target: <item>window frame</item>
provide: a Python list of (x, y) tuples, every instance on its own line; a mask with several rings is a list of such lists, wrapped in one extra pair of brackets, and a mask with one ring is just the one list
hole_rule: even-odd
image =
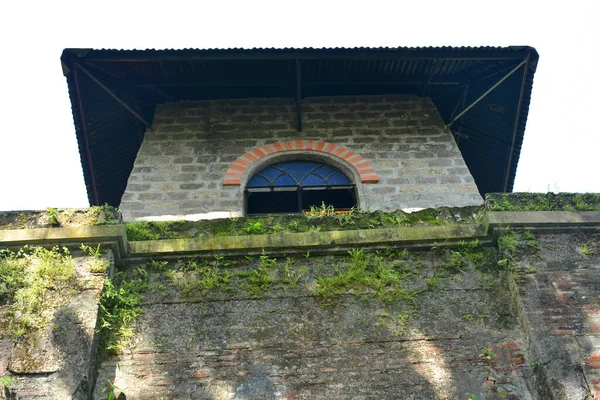
[[(243, 191), (243, 205), (244, 215), (249, 216), (254, 216), (272, 214), (300, 214), (309, 209), (303, 206), (303, 192), (316, 191), (348, 190), (351, 197), (351, 201), (354, 207), (359, 205), (358, 190), (353, 174), (346, 173), (345, 168), (341, 168), (327, 159), (311, 157), (305, 157), (301, 155), (300, 157), (277, 159), (270, 163), (262, 165), (259, 170), (258, 167), (246, 180)], [(295, 185), (280, 185), (256, 186), (248, 187), (248, 183), (256, 176), (269, 167), (286, 162), (312, 162), (324, 165), (334, 169), (348, 179), (350, 183), (346, 184), (335, 184), (315, 185), (305, 186), (300, 183)], [(248, 207), (248, 200), (252, 193), (267, 192), (297, 192), (296, 201), (296, 211), (271, 212), (259, 213), (249, 212)], [(285, 171), (285, 173), (291, 176), (289, 172)], [(293, 180), (297, 182), (296, 178), (292, 177)], [(312, 171), (305, 175), (304, 179)]]

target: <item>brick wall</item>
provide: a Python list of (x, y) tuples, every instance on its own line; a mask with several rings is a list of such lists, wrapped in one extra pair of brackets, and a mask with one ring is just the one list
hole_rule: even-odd
[[(316, 276), (326, 276), (349, 260), (336, 256), (312, 256), (295, 259), (278, 258), (278, 267), (270, 272), (275, 279), (265, 290), (253, 295), (246, 291), (241, 273), (258, 267), (256, 258), (227, 265), (232, 277), (229, 290), (192, 291), (185, 294), (166, 279), (164, 272), (148, 270), (153, 287), (166, 286), (166, 290), (150, 290), (145, 293), (142, 315), (136, 323), (135, 345), (116, 356), (106, 359), (99, 365), (95, 399), (102, 399), (101, 391), (107, 379), (113, 380), (127, 395), (127, 399), (323, 399), (467, 399), (468, 392), (487, 399), (502, 399), (497, 393), (502, 390), (509, 399), (531, 399), (525, 376), (531, 371), (525, 360), (525, 348), (516, 319), (509, 313), (508, 300), (494, 274), (484, 274), (471, 270), (444, 279), (431, 289), (424, 281), (452, 259), (448, 250), (430, 251), (412, 251), (406, 256), (386, 257), (385, 261), (413, 274), (406, 282), (406, 289), (419, 292), (413, 300), (402, 298), (383, 301), (366, 292), (358, 295), (355, 287), (332, 297), (317, 296), (313, 291)], [(292, 274), (306, 270), (295, 285), (282, 283), (280, 272), (284, 264)], [(489, 361), (479, 355), (487, 348), (495, 358)], [(194, 275), (184, 275), (183, 280), (192, 282)], [(175, 262), (165, 269), (179, 268)]]
[[(386, 96), (310, 98), (303, 100), (303, 132), (296, 131), (296, 111), (292, 99), (274, 99), (232, 100), (171, 103), (157, 107), (153, 128), (148, 130), (138, 155), (120, 206), (126, 220), (225, 212), (224, 216), (241, 214), (243, 210), (243, 184), (249, 172), (241, 176), (242, 186), (223, 185), (228, 169), (245, 153), (259, 147), (280, 142), (303, 140), (303, 145), (310, 141), (322, 141), (336, 145), (330, 153), (338, 152), (339, 164), (360, 176), (359, 171), (350, 163), (343, 160), (345, 153), (337, 151), (342, 146), (371, 163), (378, 178), (377, 183), (358, 183), (359, 205), (366, 209), (392, 210), (410, 207), (457, 206), (481, 204), (482, 200), (471, 176), (449, 131), (445, 130), (442, 120), (430, 99), (405, 96)], [(324, 155), (315, 150), (300, 150)]]
[(530, 363), (534, 366), (532, 378), (533, 385), (542, 399), (600, 399), (600, 289), (598, 277), (600, 266), (600, 235), (597, 231), (587, 232), (582, 230), (572, 234), (551, 233), (540, 235), (535, 240), (536, 246), (519, 252), (514, 261), (511, 269), (528, 268), (536, 272), (528, 275), (511, 288), (517, 301), (517, 313), (521, 324), (525, 329), (529, 350)]

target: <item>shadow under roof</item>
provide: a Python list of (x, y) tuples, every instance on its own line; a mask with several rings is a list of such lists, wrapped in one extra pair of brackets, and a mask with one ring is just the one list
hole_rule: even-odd
[(81, 160), (90, 204), (118, 206), (146, 129), (152, 122), (156, 104), (173, 101), (219, 99), (282, 97), (298, 98), (343, 95), (406, 94), (430, 97), (455, 136), (459, 147), (481, 193), (512, 191), (526, 124), (534, 75), (539, 57), (534, 48), (525, 46), (501, 47), (353, 48), (125, 50), (64, 49), (61, 59), (68, 85)]

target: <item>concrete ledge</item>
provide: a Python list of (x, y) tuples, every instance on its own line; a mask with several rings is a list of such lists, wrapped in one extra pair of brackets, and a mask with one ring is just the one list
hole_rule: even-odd
[(519, 212), (488, 212), (484, 218), (484, 224), (463, 224), (435, 226), (419, 226), (382, 229), (293, 233), (260, 235), (224, 236), (212, 236), (196, 238), (127, 242), (124, 225), (87, 226), (68, 228), (49, 228), (6, 230), (0, 230), (0, 247), (17, 248), (27, 244), (49, 246), (55, 245), (89, 243), (106, 245), (113, 249), (116, 261), (134, 261), (145, 258), (170, 258), (217, 253), (230, 256), (259, 254), (264, 250), (271, 254), (304, 254), (308, 251), (315, 254), (322, 253), (342, 253), (351, 248), (366, 246), (377, 249), (383, 249), (395, 247), (410, 248), (424, 248), (436, 246), (452, 246), (464, 241), (477, 239), (490, 241), (497, 237), (501, 229), (510, 228), (557, 231), (589, 229), (600, 229), (600, 212), (592, 211), (523, 211)]
[(367, 246), (374, 248), (407, 247), (405, 248), (428, 247), (436, 245), (452, 245), (462, 241), (485, 237), (485, 227), (479, 224), (467, 225), (460, 225), (431, 226), (365, 230), (317, 232), (262, 235), (207, 237), (190, 239), (179, 239), (129, 242), (129, 248), (128, 259), (152, 257), (162, 257), (166, 258), (197, 254), (218, 253), (229, 255), (246, 255), (259, 254), (264, 250), (271, 254), (303, 254), (309, 251), (313, 253), (327, 253), (344, 252), (353, 247)]
[(124, 226), (120, 225), (107, 225), (103, 226), (85, 226), (69, 228), (40, 228), (32, 229), (0, 230), (0, 247), (12, 248), (21, 247), (25, 245), (39, 245), (48, 246), (77, 243), (75, 244), (86, 243), (103, 244), (111, 247), (115, 256), (115, 261), (117, 261), (127, 253), (127, 240)]
[(587, 227), (596, 227), (600, 228), (600, 212), (594, 211), (502, 211), (498, 212), (487, 212), (484, 218), (484, 224), (490, 229), (512, 227), (534, 229), (568, 229), (579, 229)]

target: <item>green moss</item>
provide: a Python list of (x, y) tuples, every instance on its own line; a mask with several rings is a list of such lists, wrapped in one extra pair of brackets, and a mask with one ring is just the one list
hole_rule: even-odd
[(258, 217), (194, 221), (136, 222), (125, 224), (128, 240), (133, 241), (188, 238), (208, 236), (226, 236), (268, 234), (276, 234), (290, 232), (315, 232), (371, 229), (416, 226), (431, 226), (447, 224), (468, 223), (476, 223), (481, 208), (475, 207), (449, 208), (445, 207), (423, 210), (410, 214), (399, 211), (387, 213), (380, 211), (366, 212), (353, 209), (348, 213), (338, 214), (326, 205), (324, 209), (318, 208), (313, 212), (304, 214), (276, 215), (266, 215)]
[[(178, 269), (167, 270), (165, 265), (161, 262), (159, 270), (165, 271), (165, 275), (170, 279), (171, 283), (180, 289), (186, 297), (199, 294), (205, 296), (209, 291), (216, 290), (227, 291), (231, 289), (229, 285), (231, 278), (231, 273), (225, 267), (228, 265), (222, 257), (215, 257), (214, 261), (192, 259), (181, 263)], [(154, 262), (156, 270), (157, 262)]]
[(273, 270), (278, 269), (278, 263), (276, 259), (270, 258), (264, 252), (259, 258), (258, 266), (256, 268), (239, 272), (238, 277), (240, 280), (240, 288), (246, 291), (253, 298), (260, 298), (264, 294), (269, 291), (274, 280)]
[(411, 289), (404, 285), (416, 277), (417, 272), (408, 265), (400, 261), (393, 263), (387, 262), (382, 256), (375, 253), (368, 253), (361, 249), (354, 249), (349, 251), (349, 257), (348, 262), (338, 266), (334, 271), (332, 276), (317, 277), (315, 293), (321, 296), (328, 297), (336, 296), (349, 292), (356, 294), (372, 293), (378, 298), (384, 301), (404, 300), (410, 303), (414, 303), (414, 296), (423, 291), (419, 289)]
[(503, 194), (490, 194), (486, 195), (486, 207), (493, 211), (600, 211), (600, 194), (596, 193), (586, 193), (582, 194), (572, 193), (505, 193)]
[(120, 223), (121, 219), (120, 213), (118, 209), (107, 204), (100, 206), (93, 206), (89, 208), (88, 213), (93, 224), (98, 225), (115, 225)]
[(0, 299), (4, 302), (10, 304), (11, 326), (12, 333), (18, 337), (22, 336), (33, 330), (43, 328), (49, 324), (50, 319), (58, 308), (66, 303), (73, 293), (75, 285), (75, 267), (69, 251), (66, 247), (55, 246), (51, 250), (39, 247), (25, 247), (17, 252), (3, 250), (0, 254)]
[(468, 242), (461, 242), (457, 249), (450, 251), (451, 260), (447, 263), (443, 264), (439, 272), (444, 278), (448, 274), (455, 274), (462, 273), (468, 270), (486, 271), (487, 272), (496, 270), (497, 264), (497, 256), (495, 250), (490, 247), (483, 247), (478, 240)]
[(159, 234), (151, 232), (150, 227), (151, 227), (150, 223), (146, 222), (137, 222), (135, 223), (126, 223), (125, 227), (128, 240), (134, 241), (157, 240), (161, 238)]

